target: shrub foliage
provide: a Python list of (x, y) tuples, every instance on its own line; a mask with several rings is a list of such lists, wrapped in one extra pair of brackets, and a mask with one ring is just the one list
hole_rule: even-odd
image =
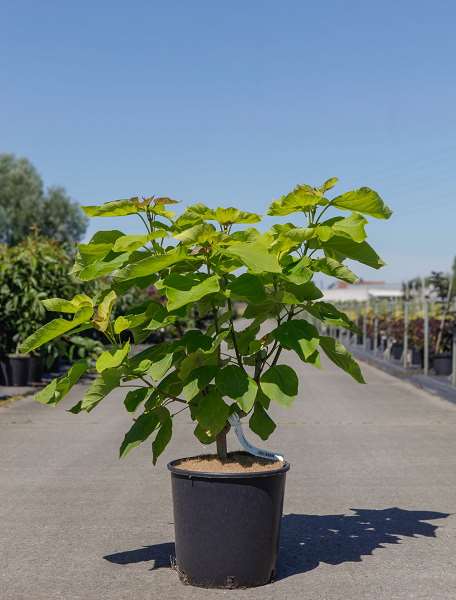
[[(82, 294), (44, 300), (46, 309), (64, 314), (33, 333), (23, 344), (22, 351), (30, 351), (69, 331), (93, 328), (103, 333), (109, 346), (97, 359), (98, 376), (71, 412), (92, 411), (114, 388), (125, 387), (125, 409), (139, 413), (120, 446), (121, 457), (151, 436), (154, 464), (172, 437), (173, 416), (187, 408), (194, 423), (194, 434), (204, 445), (212, 442), (227, 430), (229, 416), (234, 413), (249, 419), (250, 428), (264, 440), (276, 427), (268, 411), (271, 402), (290, 407), (298, 393), (298, 376), (287, 363), (284, 349), (295, 353), (303, 362), (319, 368), (321, 352), (358, 382), (365, 382), (358, 365), (343, 345), (331, 337), (320, 335), (314, 321), (355, 330), (355, 326), (345, 314), (326, 302), (312, 278), (318, 272), (352, 283), (358, 279), (344, 261), (351, 259), (377, 269), (385, 264), (366, 240), (366, 216), (387, 220), (392, 213), (374, 190), (362, 188), (328, 198), (338, 179), (332, 178), (319, 187), (300, 185), (271, 204), (267, 214), (276, 217), (289, 217), (290, 223), (280, 219), (266, 232), (254, 227), (262, 221), (260, 215), (235, 208), (210, 208), (202, 204), (191, 205), (177, 218), (170, 209), (177, 201), (164, 197), (132, 198), (84, 208), (87, 215), (94, 217), (119, 217), (136, 214), (146, 226), (142, 235), (126, 235), (118, 230), (97, 232), (88, 244), (81, 244), (72, 273), (82, 281), (91, 281), (111, 275), (111, 285), (98, 300)], [(213, 323), (206, 332), (190, 328), (181, 337), (132, 353), (131, 340), (140, 344), (151, 332), (183, 318), (196, 304), (201, 314), (212, 313)], [(136, 286), (154, 285), (166, 302), (151, 298), (143, 310), (112, 317), (112, 310), (117, 298)], [(52, 382), (37, 396), (40, 402), (57, 405), (89, 366), (82, 359), (63, 377)], [(243, 320), (235, 323), (233, 303), (245, 304)], [(304, 227), (293, 223), (304, 220)], [(121, 337), (128, 330), (130, 338)]]

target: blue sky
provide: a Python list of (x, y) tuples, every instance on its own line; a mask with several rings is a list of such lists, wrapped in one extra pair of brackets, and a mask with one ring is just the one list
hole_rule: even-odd
[[(341, 178), (340, 190), (367, 185), (376, 189), (395, 210), (392, 220), (374, 222), (369, 226), (370, 240), (389, 265), (379, 273), (366, 268), (357, 269), (362, 276), (393, 281), (439, 269), (449, 269), (456, 250), (456, 82), (455, 75), (456, 53), (456, 3), (449, 1), (318, 2), (261, 0), (137, 2), (31, 2), (3, 0), (0, 7), (0, 150), (31, 158), (48, 185), (61, 184), (81, 203), (95, 203), (134, 195), (167, 194), (187, 202), (203, 201), (210, 205), (235, 205), (262, 212), (270, 201), (299, 183), (319, 184), (332, 175)], [(90, 230), (113, 227), (109, 220), (94, 220)], [(135, 231), (137, 222), (126, 220), (123, 229)]]

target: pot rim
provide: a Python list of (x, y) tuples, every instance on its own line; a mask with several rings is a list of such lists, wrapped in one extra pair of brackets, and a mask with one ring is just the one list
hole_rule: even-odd
[(196, 471), (186, 469), (176, 466), (176, 463), (186, 459), (199, 458), (201, 455), (185, 457), (172, 460), (167, 465), (168, 470), (173, 474), (191, 479), (198, 478), (209, 479), (238, 479), (263, 477), (267, 477), (285, 473), (290, 469), (290, 465), (286, 460), (279, 468), (262, 471), (236, 472), (218, 472)]

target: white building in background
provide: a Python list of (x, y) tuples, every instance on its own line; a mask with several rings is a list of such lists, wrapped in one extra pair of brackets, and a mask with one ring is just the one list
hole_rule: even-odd
[(380, 281), (367, 281), (361, 280), (355, 284), (350, 284), (343, 282), (339, 282), (323, 291), (323, 300), (331, 302), (365, 302), (372, 298), (391, 299), (404, 297), (401, 284), (393, 284)]

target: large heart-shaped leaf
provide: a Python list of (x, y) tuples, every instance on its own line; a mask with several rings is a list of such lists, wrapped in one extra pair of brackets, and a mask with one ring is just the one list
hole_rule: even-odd
[(310, 356), (317, 350), (319, 343), (319, 335), (317, 330), (313, 325), (302, 319), (295, 319), (283, 323), (272, 332), (273, 337), (280, 342), (284, 348), (293, 350), (301, 357), (306, 359)]
[(95, 408), (110, 392), (119, 386), (122, 373), (121, 367), (104, 370), (96, 380), (92, 382), (88, 390), (81, 401), (79, 410), (72, 410), (72, 412), (78, 412), (81, 410), (89, 412)]
[(331, 201), (331, 205), (340, 208), (354, 211), (381, 219), (387, 219), (392, 215), (392, 211), (384, 202), (377, 192), (367, 187), (362, 187), (362, 188), (347, 192), (335, 198)]
[(249, 426), (251, 430), (255, 433), (263, 440), (267, 440), (276, 428), (276, 424), (275, 424), (261, 404), (257, 402), (251, 417), (249, 421)]
[(367, 224), (367, 220), (362, 215), (354, 213), (348, 217), (340, 219), (338, 218), (332, 220), (331, 229), (337, 234), (344, 235), (359, 243), (366, 239), (365, 225)]
[(41, 327), (24, 341), (20, 347), (20, 352), (27, 353), (60, 336), (74, 329), (81, 324), (89, 321), (93, 313), (93, 308), (90, 306), (85, 306), (78, 310), (72, 321), (61, 318), (55, 319)]
[(85, 206), (82, 207), (87, 216), (94, 217), (107, 217), (124, 216), (140, 212), (145, 209), (140, 207), (140, 201), (138, 197), (133, 197), (129, 199), (123, 199), (107, 202), (101, 205)]
[(332, 258), (328, 257), (323, 257), (321, 258), (312, 260), (311, 267), (314, 271), (319, 271), (336, 278), (349, 283), (355, 283), (359, 277), (343, 264)]
[(77, 383), (84, 373), (88, 370), (89, 366), (87, 360), (82, 360), (73, 364), (72, 366), (64, 376), (53, 380), (43, 389), (35, 395), (35, 400), (41, 403), (51, 405), (55, 405), (63, 399), (73, 386)]
[(298, 390), (298, 379), (294, 370), (290, 367), (286, 365), (274, 365), (267, 370), (260, 378), (260, 383), (262, 391), (269, 399), (287, 407), (291, 405), (297, 396)]
[(235, 299), (240, 299), (257, 304), (266, 300), (266, 294), (264, 286), (260, 277), (249, 273), (243, 273), (234, 279), (229, 286), (231, 293)]
[(166, 295), (168, 300), (167, 307), (169, 311), (177, 309), (188, 304), (193, 303), (210, 294), (220, 291), (219, 279), (217, 275), (208, 276), (203, 279), (197, 276), (181, 275), (177, 273), (173, 273), (164, 280), (164, 284)]
[(214, 217), (221, 225), (244, 224), (252, 224), (261, 221), (261, 217), (257, 214), (240, 210), (232, 207), (226, 208), (218, 208), (215, 210)]
[(140, 404), (146, 400), (153, 392), (153, 388), (143, 387), (137, 389), (129, 391), (124, 400), (124, 404), (128, 412), (134, 412)]
[(224, 252), (229, 255), (239, 258), (244, 265), (253, 273), (269, 272), (274, 273), (280, 273), (282, 270), (276, 255), (270, 252), (270, 242), (264, 237), (259, 237), (254, 243), (237, 243), (227, 248)]
[(198, 223), (198, 224), (183, 230), (173, 236), (184, 244), (203, 244), (214, 241), (221, 235), (212, 224), (204, 223)]
[(335, 364), (353, 377), (358, 383), (365, 383), (362, 373), (358, 364), (353, 358), (353, 357), (340, 342), (331, 337), (325, 336), (320, 336), (320, 344), (326, 354)]
[(113, 252), (132, 252), (146, 245), (150, 241), (156, 239), (164, 238), (168, 236), (168, 232), (162, 229), (155, 230), (150, 233), (142, 235), (124, 235), (115, 240), (113, 247)]
[(203, 431), (208, 435), (215, 436), (225, 427), (229, 414), (229, 407), (225, 404), (219, 391), (213, 385), (206, 393), (202, 393), (193, 401), (198, 401), (193, 411), (193, 413)]
[(197, 368), (191, 371), (183, 389), (183, 398), (189, 402), (201, 392), (214, 378), (218, 371), (218, 367), (214, 365), (206, 365), (206, 366)]
[(315, 302), (306, 306), (306, 310), (313, 316), (320, 320), (327, 325), (331, 325), (348, 329), (354, 332), (359, 332), (357, 325), (351, 321), (347, 315), (339, 310), (331, 304), (326, 302)]
[(156, 465), (158, 458), (162, 453), (168, 444), (171, 439), (172, 435), (172, 419), (168, 411), (165, 409), (167, 413), (166, 417), (160, 416), (160, 426), (157, 433), (155, 439), (152, 444), (153, 464)]
[(145, 277), (159, 272), (177, 263), (187, 260), (191, 260), (193, 258), (188, 256), (183, 248), (181, 246), (164, 254), (147, 256), (146, 258), (130, 263), (118, 272), (116, 278), (118, 281), (122, 281)]
[(120, 448), (119, 453), (121, 458), (126, 456), (130, 451), (138, 446), (148, 438), (158, 426), (160, 423), (160, 412), (158, 409), (142, 414), (137, 418), (132, 426), (125, 436)]
[(229, 365), (224, 368), (219, 370), (215, 377), (215, 382), (218, 389), (222, 396), (227, 396), (233, 399), (245, 413), (249, 412), (254, 404), (258, 389), (256, 382), (242, 369), (236, 365)]
[(329, 203), (322, 195), (320, 191), (308, 185), (303, 184), (295, 187), (293, 191), (274, 202), (270, 206), (268, 212), (269, 215), (280, 216), (284, 216), (295, 212), (306, 211), (318, 205), (325, 205)]
[(298, 285), (288, 281), (284, 285), (284, 290), (278, 293), (278, 299), (285, 304), (301, 304), (312, 300), (316, 300), (322, 297), (323, 295), (320, 289), (311, 281)]
[(352, 259), (367, 265), (373, 268), (378, 269), (385, 265), (384, 262), (366, 241), (358, 243), (346, 237), (340, 236), (334, 236), (329, 240), (322, 244), (326, 256), (340, 261), (346, 258)]
[(105, 351), (101, 353), (96, 362), (96, 370), (100, 373), (108, 369), (112, 369), (121, 365), (125, 358), (127, 357), (130, 350), (130, 344), (128, 340), (122, 348), (111, 351)]

